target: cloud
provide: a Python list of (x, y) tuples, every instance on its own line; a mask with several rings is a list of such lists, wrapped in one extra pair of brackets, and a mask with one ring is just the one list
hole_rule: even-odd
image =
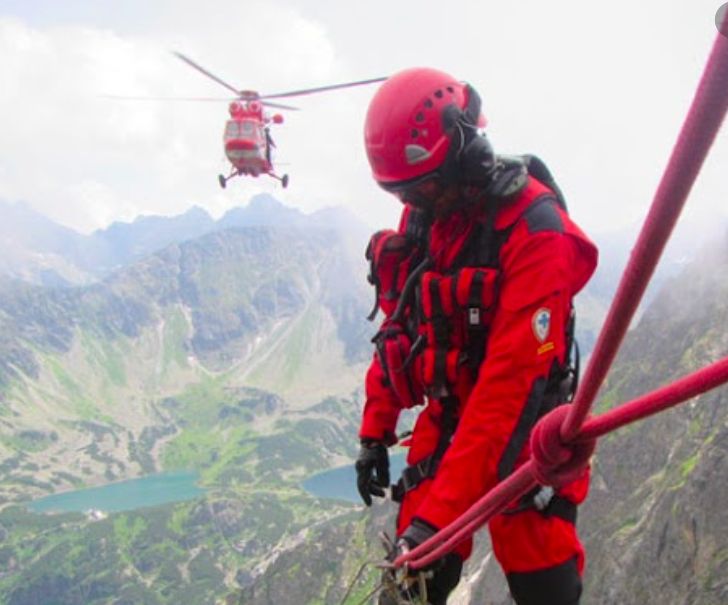
[[(157, 38), (144, 33), (121, 35), (107, 28), (65, 24), (37, 28), (15, 18), (0, 18), (0, 80), (8, 84), (0, 93), (1, 136), (0, 198), (25, 200), (57, 221), (87, 231), (104, 225), (112, 218), (128, 218), (140, 213), (175, 213), (194, 203), (212, 207), (231, 206), (261, 187), (256, 182), (244, 183), (223, 194), (228, 204), (222, 204), (215, 175), (227, 171), (221, 140), (228, 104), (116, 101), (100, 96), (106, 94), (138, 96), (226, 96), (226, 91), (176, 60), (169, 52), (176, 39), (187, 38), (162, 29)], [(254, 23), (246, 12), (232, 5), (222, 18), (214, 19), (189, 37), (190, 50), (182, 48), (220, 73), (228, 74), (234, 85), (243, 87), (276, 82), (289, 85), (295, 72), (303, 82), (306, 72), (323, 81), (337, 62), (320, 26), (308, 22), (289, 9), (271, 10), (258, 3)], [(210, 30), (235, 23), (239, 22), (240, 46), (225, 48)], [(297, 52), (284, 53), (284, 59), (273, 64), (260, 60), (271, 48), (285, 44)], [(175, 13), (178, 21), (191, 18), (192, 11)], [(288, 26), (277, 34), (274, 24), (282, 20)]]
[[(373, 225), (394, 224), (399, 206), (370, 179), (362, 142), (364, 114), (374, 86), (292, 99), (303, 111), (285, 113), (285, 124), (274, 127), (277, 171), (290, 173), (290, 187), (284, 191), (272, 179), (237, 179), (221, 192), (215, 175), (228, 172), (221, 141), (227, 103), (120, 102), (102, 98), (101, 94), (226, 97), (226, 90), (172, 57), (170, 49), (182, 51), (234, 86), (273, 92), (385, 75), (411, 65), (433, 65), (473, 83), (482, 95), (496, 150), (509, 153), (535, 152), (545, 159), (566, 191), (574, 217), (588, 229), (629, 225), (644, 216), (690, 101), (715, 32), (712, 1), (648, 0), (638, 5), (624, 0), (598, 5), (568, 0), (508, 4), (453, 0), (443, 12), (439, 3), (407, 0), (395, 3), (376, 0), (357, 6), (321, 1), (255, 0), (218, 2), (212, 11), (196, 0), (130, 1), (111, 9), (92, 3), (51, 4), (43, 10), (27, 8), (19, 17), (0, 16), (0, 198), (26, 201), (58, 221), (87, 231), (113, 218), (129, 218), (140, 213), (177, 213), (196, 203), (218, 214), (264, 190), (304, 210), (344, 203)], [(692, 197), (688, 212), (703, 218), (725, 213), (726, 181), (721, 175), (728, 157), (728, 141), (722, 133)]]

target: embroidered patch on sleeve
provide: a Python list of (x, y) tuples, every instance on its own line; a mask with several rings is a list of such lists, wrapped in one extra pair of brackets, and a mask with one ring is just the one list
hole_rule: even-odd
[(550, 329), (551, 311), (547, 308), (539, 308), (534, 314), (532, 318), (532, 327), (534, 335), (539, 342), (542, 343), (546, 340), (549, 334)]

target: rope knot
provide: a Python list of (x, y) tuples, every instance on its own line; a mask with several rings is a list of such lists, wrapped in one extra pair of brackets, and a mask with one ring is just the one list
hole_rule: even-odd
[(530, 445), (533, 464), (533, 475), (539, 484), (558, 488), (581, 477), (595, 449), (596, 439), (585, 441), (566, 443), (561, 438), (561, 428), (569, 412), (569, 406), (563, 405), (556, 408), (541, 418), (532, 431), (530, 439)]

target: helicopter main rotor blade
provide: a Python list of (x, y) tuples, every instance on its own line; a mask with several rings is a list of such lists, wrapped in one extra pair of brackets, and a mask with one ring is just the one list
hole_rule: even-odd
[(379, 77), (381, 78), (376, 78), (339, 84), (318, 87), (280, 93), (260, 95), (259, 99), (280, 98), (298, 96), (321, 92), (338, 89), (364, 85), (370, 84), (383, 81), (387, 79), (386, 77)]
[[(99, 96), (106, 99), (125, 101), (160, 101), (183, 102), (230, 102), (236, 100), (229, 97), (184, 97), (162, 96), (138, 96), (118, 95), (104, 94)], [(270, 101), (260, 101), (262, 105), (269, 107), (277, 108), (286, 110), (297, 111), (301, 109), (297, 107)]]
[(148, 101), (171, 101), (194, 102), (230, 102), (232, 98), (228, 97), (177, 97), (163, 96), (157, 97), (114, 95), (109, 95), (105, 94), (100, 96), (103, 98), (115, 100)]
[(241, 95), (240, 91), (231, 85), (216, 76), (202, 67), (186, 56), (181, 53), (176, 51), (172, 51), (175, 56), (176, 56), (187, 64), (231, 91), (237, 96)]
[(297, 107), (283, 104), (269, 101), (262, 100), (261, 103), (265, 106), (288, 110), (297, 111), (300, 109)]

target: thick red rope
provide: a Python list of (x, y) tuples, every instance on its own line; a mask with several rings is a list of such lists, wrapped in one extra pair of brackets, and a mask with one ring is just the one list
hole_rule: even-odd
[(492, 489), (461, 516), (424, 543), (394, 561), (395, 568), (405, 565), (415, 569), (425, 566), (448, 553), (496, 514), (536, 485), (538, 476), (542, 481), (558, 483), (566, 480), (586, 464), (595, 438), (626, 424), (668, 408), (728, 381), (728, 358), (585, 423), (592, 403), (611, 365), (684, 204), (728, 109), (728, 39), (718, 35), (691, 106), (641, 232), (619, 286), (573, 405), (552, 412), (541, 419), (534, 429), (531, 442), (534, 458)]
[(576, 438), (576, 442), (597, 438), (616, 429), (677, 405), (707, 391), (715, 388), (728, 382), (728, 356), (698, 371), (675, 382), (635, 399), (599, 416), (588, 419), (584, 424)]
[(610, 367), (652, 275), (664, 248), (728, 109), (728, 39), (718, 34), (693, 101), (654, 198), (649, 212), (617, 290), (569, 415), (561, 430), (565, 442), (572, 441), (588, 414), (592, 403)]

